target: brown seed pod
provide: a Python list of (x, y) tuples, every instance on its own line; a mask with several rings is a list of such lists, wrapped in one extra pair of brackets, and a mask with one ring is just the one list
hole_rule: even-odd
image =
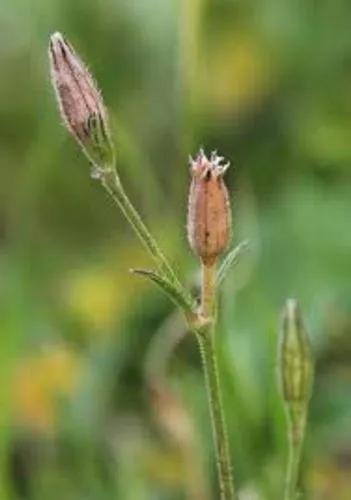
[(107, 113), (101, 95), (93, 78), (69, 42), (59, 33), (55, 33), (50, 37), (49, 54), (52, 80), (61, 114), (68, 129), (78, 142), (92, 163), (100, 167), (112, 166), (114, 157), (113, 146), (110, 136)]
[(192, 179), (189, 196), (188, 215), (188, 239), (191, 247), (195, 254), (199, 256), (205, 265), (211, 266), (220, 254), (222, 254), (227, 247), (229, 243), (231, 235), (231, 213), (228, 192), (223, 179), (223, 176), (230, 164), (221, 165), (223, 158), (218, 156), (214, 151), (209, 160), (201, 149), (195, 160), (190, 159)]

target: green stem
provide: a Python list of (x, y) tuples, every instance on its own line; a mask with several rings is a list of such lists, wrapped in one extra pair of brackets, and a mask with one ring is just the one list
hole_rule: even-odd
[(146, 227), (138, 213), (129, 199), (114, 168), (104, 171), (102, 178), (102, 184), (116, 202), (131, 225), (139, 238), (152, 257), (161, 273), (173, 284), (180, 290), (183, 290), (183, 288), (166, 258), (158, 246), (155, 240)]
[[(202, 285), (201, 310), (199, 315), (188, 315), (189, 324), (196, 333), (199, 341), (203, 364), (213, 431), (220, 490), (220, 500), (236, 500), (233, 484), (230, 455), (222, 404), (215, 345), (216, 299), (216, 265), (209, 266), (202, 265)], [(189, 301), (188, 295), (179, 281), (165, 256), (161, 251), (126, 194), (115, 169), (106, 169), (102, 176), (102, 184), (116, 202), (133, 228), (139, 238), (152, 257), (163, 276)], [(201, 327), (195, 322), (199, 316), (201, 316)]]
[(306, 409), (301, 406), (301, 404), (297, 404), (297, 406), (294, 405), (287, 410), (288, 428), (288, 444), (289, 448), (288, 455), (288, 459), (286, 475), (285, 493), (284, 500), (296, 500), (299, 471), (301, 461), (303, 444), (305, 432), (306, 418)]
[(227, 433), (222, 402), (217, 359), (215, 344), (216, 302), (215, 284), (216, 274), (215, 265), (206, 267), (203, 263), (202, 268), (202, 281), (201, 314), (205, 320), (205, 324), (197, 335), (200, 347), (208, 397), (215, 448), (221, 500), (232, 500), (236, 498), (233, 482), (231, 462)]

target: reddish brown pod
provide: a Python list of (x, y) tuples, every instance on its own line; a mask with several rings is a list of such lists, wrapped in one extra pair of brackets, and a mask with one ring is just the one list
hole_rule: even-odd
[(229, 166), (229, 163), (222, 165), (223, 157), (218, 156), (216, 152), (212, 153), (209, 159), (206, 156), (201, 149), (195, 161), (190, 157), (190, 162), (192, 178), (189, 197), (188, 216), (188, 237), (190, 245), (195, 254), (199, 256), (205, 265), (209, 266), (215, 263), (218, 256), (222, 254), (229, 244), (231, 236), (231, 213), (228, 192), (223, 179), (224, 174)]
[(84, 152), (95, 166), (104, 167), (114, 165), (114, 152), (109, 129), (107, 113), (102, 97), (92, 76), (69, 42), (58, 31), (50, 37), (49, 53), (52, 81), (61, 114), (68, 129), (81, 146)]

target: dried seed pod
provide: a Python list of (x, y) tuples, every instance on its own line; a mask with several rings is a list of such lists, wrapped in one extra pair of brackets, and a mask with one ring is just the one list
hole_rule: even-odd
[(66, 125), (94, 166), (101, 168), (110, 167), (114, 161), (114, 151), (110, 135), (106, 110), (100, 93), (91, 75), (69, 42), (59, 33), (54, 33), (50, 39), (49, 51), (52, 81), (55, 90), (60, 111)]
[(231, 217), (230, 206), (227, 188), (224, 183), (223, 176), (230, 164), (221, 165), (223, 158), (218, 156), (214, 151), (209, 160), (201, 149), (195, 161), (190, 157), (190, 162), (192, 177), (189, 197), (188, 216), (188, 239), (191, 247), (195, 254), (199, 256), (205, 265), (211, 266), (220, 254), (226, 249), (229, 243), (231, 235)]
[(282, 325), (279, 349), (279, 370), (281, 390), (283, 398), (288, 403), (306, 403), (310, 400), (313, 378), (313, 362), (311, 352), (310, 344), (303, 322), (300, 310), (296, 299), (287, 299), (283, 312)]

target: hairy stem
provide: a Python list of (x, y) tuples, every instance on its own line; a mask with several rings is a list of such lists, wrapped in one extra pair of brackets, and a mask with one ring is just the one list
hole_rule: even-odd
[(197, 334), (201, 353), (206, 384), (215, 448), (221, 500), (232, 500), (236, 498), (233, 482), (232, 471), (228, 440), (222, 402), (215, 342), (216, 306), (216, 295), (215, 286), (216, 272), (215, 265), (206, 267), (203, 263), (202, 271), (201, 314), (206, 321), (206, 325), (201, 330), (201, 334)]
[(286, 474), (286, 480), (284, 500), (296, 500), (299, 471), (302, 454), (302, 448), (304, 439), (306, 422), (306, 409), (300, 406), (292, 408), (287, 411), (288, 427), (288, 444), (289, 448), (288, 455), (288, 460)]
[[(202, 264), (201, 318), (201, 326), (191, 324), (194, 318), (190, 320), (190, 325), (197, 334), (200, 346), (206, 383), (214, 439), (221, 500), (236, 500), (233, 484), (230, 455), (222, 404), (215, 345), (216, 301), (216, 265), (208, 266)], [(115, 170), (111, 169), (104, 172), (101, 179), (103, 185), (120, 208), (137, 235), (152, 257), (162, 275), (189, 301), (189, 296), (179, 281), (168, 261), (160, 249), (128, 197)]]
[(168, 261), (147, 228), (133, 205), (129, 199), (125, 191), (117, 174), (113, 168), (104, 172), (102, 176), (102, 184), (116, 202), (139, 238), (152, 257), (158, 268), (163, 275), (165, 277), (180, 290), (184, 290)]

